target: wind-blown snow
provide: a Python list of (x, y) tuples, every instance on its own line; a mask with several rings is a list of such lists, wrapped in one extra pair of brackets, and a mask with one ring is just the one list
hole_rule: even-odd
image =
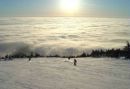
[(130, 61), (117, 59), (101, 58), (81, 58), (76, 60), (78, 60), (78, 64), (77, 66), (73, 66), (73, 62), (72, 58), (71, 61), (65, 61), (68, 59), (60, 58), (36, 58), (29, 62), (28, 63), (28, 59), (21, 60), (19, 59), (12, 61), (1, 61), (0, 64), (0, 89), (130, 89)]

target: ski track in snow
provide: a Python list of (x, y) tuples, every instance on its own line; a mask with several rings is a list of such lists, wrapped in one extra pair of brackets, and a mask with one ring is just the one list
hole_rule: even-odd
[(1, 61), (0, 64), (0, 89), (130, 89), (130, 61), (126, 60), (117, 59), (103, 58), (80, 58), (76, 60), (78, 60), (78, 64), (77, 66), (73, 66), (73, 59), (69, 60), (71, 61), (66, 61), (68, 60), (64, 58), (33, 58), (30, 63), (29, 61), (28, 63), (28, 59), (17, 59), (13, 61)]

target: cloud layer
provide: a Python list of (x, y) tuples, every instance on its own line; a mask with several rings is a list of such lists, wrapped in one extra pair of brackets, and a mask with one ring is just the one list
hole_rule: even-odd
[(5, 17), (7, 18), (0, 18), (0, 54), (2, 55), (11, 53), (23, 48), (28, 48), (28, 50), (32, 50), (44, 55), (52, 55), (56, 54), (65, 55), (75, 55), (79, 54), (83, 51), (88, 51), (88, 53), (91, 49), (104, 48), (122, 47), (128, 39), (129, 42), (130, 40), (130, 27), (129, 22), (130, 24), (130, 19), (123, 19), (103, 18), (83, 18), (79, 17), (75, 18), (67, 17), (60, 17), (48, 18), (50, 17), (38, 18), (21, 18), (9, 18)]

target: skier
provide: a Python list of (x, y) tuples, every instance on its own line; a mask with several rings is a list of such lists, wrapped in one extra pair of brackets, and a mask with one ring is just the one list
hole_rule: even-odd
[(74, 66), (78, 65), (77, 64), (77, 60), (75, 58), (74, 60)]
[(68, 60), (70, 60), (70, 57), (68, 57)]
[(27, 61), (31, 61), (31, 56), (29, 56), (29, 60)]

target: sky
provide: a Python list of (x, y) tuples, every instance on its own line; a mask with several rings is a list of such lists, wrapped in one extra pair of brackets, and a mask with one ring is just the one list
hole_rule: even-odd
[(129, 18), (130, 16), (130, 0), (78, 0), (78, 2), (76, 2), (77, 0), (42, 0), (0, 0), (0, 16), (29, 16), (33, 17), (34, 16), (79, 16), (96, 17), (120, 17)]

